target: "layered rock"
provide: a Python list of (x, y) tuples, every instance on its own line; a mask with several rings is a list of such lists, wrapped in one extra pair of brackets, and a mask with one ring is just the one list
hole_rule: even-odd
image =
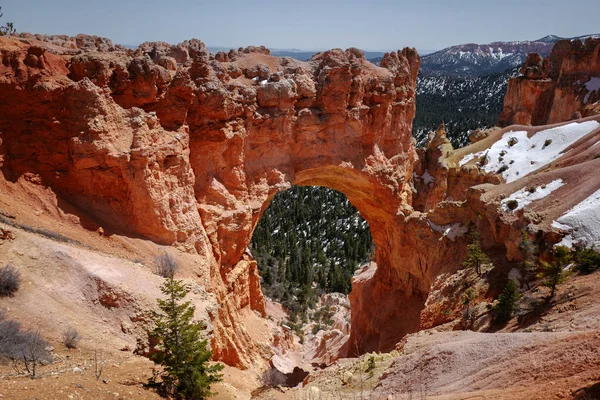
[[(405, 258), (406, 247), (396, 245), (406, 239), (398, 223), (411, 201), (410, 185), (416, 154), (409, 134), (415, 110), (414, 91), (420, 56), (412, 49), (386, 54), (380, 67), (374, 67), (357, 49), (327, 51), (316, 55), (307, 63), (272, 57), (265, 48), (247, 48), (212, 57), (199, 40), (177, 45), (146, 44), (136, 51), (84, 52), (71, 58), (55, 56), (41, 41), (36, 47), (17, 40), (0, 39), (1, 59), (0, 136), (3, 175), (13, 180), (26, 173), (35, 173), (66, 200), (92, 216), (108, 230), (146, 237), (162, 244), (176, 246), (197, 253), (213, 264), (212, 283), (220, 305), (213, 318), (215, 357), (233, 365), (248, 366), (256, 355), (267, 357), (267, 351), (250, 336), (237, 315), (248, 308), (264, 314), (264, 304), (254, 261), (245, 254), (253, 229), (275, 193), (295, 185), (325, 185), (345, 193), (369, 223), (377, 249), (378, 285), (395, 287), (389, 301), (418, 298), (422, 304), (429, 284), (428, 268)], [(377, 328), (363, 347), (381, 347)], [(395, 311), (381, 315), (376, 326), (397, 315)], [(360, 324), (355, 329), (358, 338), (363, 334)], [(414, 323), (406, 323), (408, 331), (415, 329)], [(406, 329), (391, 336), (400, 337)]]
[[(538, 214), (505, 214), (498, 207), (499, 192), (516, 189), (515, 183), (504, 187), (497, 176), (483, 172), (480, 164), (460, 164), (459, 157), (474, 149), (453, 150), (442, 126), (431, 138), (427, 148), (416, 152), (410, 132), (415, 110), (415, 88), (419, 57), (413, 48), (385, 55), (379, 68), (369, 63), (358, 49), (332, 50), (317, 54), (308, 62), (272, 57), (263, 46), (210, 55), (201, 41), (193, 40), (174, 46), (163, 43), (146, 43), (134, 51), (86, 51), (56, 55), (61, 46), (40, 41), (34, 45), (0, 37), (0, 166), (5, 179), (16, 180), (25, 175), (37, 175), (37, 181), (59, 193), (61, 201), (74, 205), (101, 224), (105, 231), (140, 236), (198, 254), (211, 266), (211, 286), (220, 307), (211, 312), (214, 328), (213, 349), (216, 358), (234, 366), (248, 367), (258, 358), (271, 359), (271, 348), (244, 325), (245, 318), (266, 313), (255, 262), (247, 250), (253, 230), (275, 193), (295, 185), (327, 186), (343, 193), (369, 223), (376, 249), (373, 263), (364, 267), (354, 279), (351, 297), (351, 339), (328, 336), (319, 350), (329, 363), (329, 345), (355, 353), (391, 350), (405, 334), (443, 322), (436, 311), (422, 313), (436, 276), (457, 271), (465, 257), (467, 224), (481, 232), (484, 247), (511, 261), (519, 258), (518, 244), (523, 226), (551, 234)], [(596, 65), (598, 46), (592, 42), (557, 45), (548, 79), (548, 63), (532, 56), (524, 73), (534, 85), (555, 85), (553, 76), (566, 77), (569, 71), (591, 71)], [(507, 130), (497, 130), (474, 144), (477, 151), (490, 146)], [(581, 147), (569, 155), (589, 162), (592, 137), (586, 151)], [(571, 46), (582, 46), (578, 66), (572, 65)], [(596, 57), (587, 55), (593, 46)]]
[(504, 109), (500, 118), (500, 124), (504, 126), (513, 124), (532, 125), (545, 125), (597, 114), (600, 110), (598, 103), (600, 99), (600, 39), (589, 38), (583, 42), (579, 40), (562, 40), (556, 43), (549, 56), (544, 59), (538, 54), (530, 54), (520, 71), (523, 75), (509, 80), (507, 91), (504, 102)]

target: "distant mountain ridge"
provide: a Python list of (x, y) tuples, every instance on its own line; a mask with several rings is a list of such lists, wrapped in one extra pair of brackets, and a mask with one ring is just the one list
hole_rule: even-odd
[[(505, 71), (522, 65), (529, 53), (535, 52), (543, 56), (547, 56), (556, 42), (565, 38), (555, 35), (548, 35), (542, 38), (531, 41), (501, 41), (483, 44), (468, 43), (449, 47), (422, 57), (421, 72), (424, 76), (443, 76), (470, 77), (481, 76)], [(584, 39), (590, 37), (600, 37), (599, 33), (571, 38), (567, 40)]]

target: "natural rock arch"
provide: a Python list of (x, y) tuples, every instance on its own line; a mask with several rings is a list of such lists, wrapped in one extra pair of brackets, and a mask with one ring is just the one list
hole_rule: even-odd
[(217, 358), (232, 365), (249, 366), (256, 355), (268, 355), (269, 349), (254, 340), (237, 317), (241, 309), (250, 308), (264, 314), (264, 305), (255, 263), (245, 252), (253, 230), (273, 195), (294, 185), (321, 185), (343, 192), (368, 222), (377, 248), (376, 261), (379, 267), (373, 276), (357, 281), (352, 296), (352, 342), (357, 351), (389, 349), (406, 333), (417, 329), (419, 316), (433, 276), (438, 272), (431, 269), (446, 257), (453, 257), (442, 244), (428, 255), (414, 250), (426, 240), (436, 240), (424, 216), (413, 210), (413, 170), (420, 165), (411, 135), (419, 57), (414, 48), (385, 54), (379, 68), (367, 61), (358, 49), (333, 50), (317, 54), (308, 62), (272, 57), (266, 48), (247, 48), (211, 56), (197, 39), (174, 46), (163, 43), (145, 44), (134, 52), (119, 48), (82, 50), (80, 55), (60, 57), (50, 53), (42, 42), (34, 45), (0, 37), (0, 94), (0, 169), (9, 180), (32, 175), (73, 204), (91, 214), (105, 226), (198, 253), (211, 268), (212, 285), (220, 306), (212, 315), (214, 328), (213, 348)]

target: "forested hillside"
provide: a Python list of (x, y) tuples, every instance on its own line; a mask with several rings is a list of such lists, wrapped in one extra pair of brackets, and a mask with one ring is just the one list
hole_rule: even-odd
[(487, 76), (463, 78), (459, 77), (419, 74), (417, 85), (417, 106), (415, 118), (413, 122), (413, 136), (417, 139), (417, 146), (423, 146), (430, 131), (434, 130), (444, 121), (448, 136), (455, 148), (465, 146), (468, 142), (469, 130), (492, 127), (497, 123), (502, 107), (508, 79), (518, 73), (517, 68), (500, 73), (495, 73)]
[(276, 195), (260, 221), (253, 235), (251, 246), (251, 251), (258, 263), (263, 282), (263, 290), (266, 295), (281, 302), (295, 312), (302, 312), (316, 300), (316, 296), (322, 293), (333, 292), (349, 293), (351, 276), (359, 265), (368, 259), (372, 245), (372, 240), (368, 225), (343, 194), (330, 189), (317, 187), (294, 187), (289, 190)]

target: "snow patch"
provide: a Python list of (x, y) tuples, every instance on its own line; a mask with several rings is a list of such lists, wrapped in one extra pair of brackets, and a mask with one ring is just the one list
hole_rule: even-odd
[(556, 245), (563, 245), (571, 248), (575, 244), (581, 244), (585, 246), (591, 246), (600, 247), (600, 190), (597, 191), (567, 212), (552, 223), (552, 227), (570, 232)]
[(461, 167), (469, 162), (475, 158), (480, 156), (484, 153), (483, 152), (479, 152), (477, 153), (472, 153), (465, 156), (459, 161), (459, 166)]
[(429, 173), (426, 169), (422, 176), (416, 175), (416, 173), (413, 173), (413, 178), (416, 179), (423, 180), (423, 182), (427, 185), (428, 185), (435, 181), (435, 178), (430, 174)]
[(585, 84), (587, 91), (583, 101), (584, 104), (587, 104), (590, 95), (597, 90), (600, 89), (600, 77), (591, 77)]
[(458, 165), (462, 166), (474, 158), (487, 153), (487, 163), (483, 168), (487, 173), (501, 171), (503, 178), (509, 183), (521, 178), (547, 165), (562, 156), (565, 149), (592, 131), (600, 127), (600, 123), (596, 121), (588, 121), (580, 123), (576, 122), (537, 132), (530, 139), (526, 131), (511, 131), (507, 132), (487, 150), (467, 155), (461, 159)]
[(426, 169), (422, 176), (422, 178), (425, 184), (429, 185), (431, 183), (435, 181), (434, 177), (433, 176), (429, 174), (428, 170)]
[(444, 225), (438, 225), (427, 219), (427, 221), (432, 230), (437, 232), (442, 233), (442, 237), (448, 237), (452, 242), (458, 237), (462, 236), (468, 232), (468, 227), (459, 223), (456, 223)]
[(508, 197), (501, 201), (502, 209), (506, 212), (511, 211), (506, 204), (510, 201), (515, 200), (518, 202), (518, 206), (513, 211), (519, 210), (536, 200), (542, 199), (564, 185), (563, 179), (557, 179), (545, 185), (535, 187), (535, 191), (531, 192), (530, 193), (529, 188), (525, 187), (513, 193)]

